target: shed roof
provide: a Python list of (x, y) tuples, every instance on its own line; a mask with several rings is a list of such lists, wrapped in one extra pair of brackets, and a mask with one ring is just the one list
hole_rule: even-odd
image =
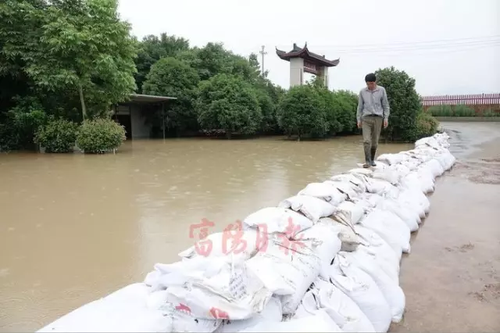
[(152, 103), (157, 102), (162, 102), (170, 100), (174, 100), (178, 99), (176, 97), (160, 96), (151, 95), (139, 94), (131, 94), (130, 96), (130, 100), (129, 102)]

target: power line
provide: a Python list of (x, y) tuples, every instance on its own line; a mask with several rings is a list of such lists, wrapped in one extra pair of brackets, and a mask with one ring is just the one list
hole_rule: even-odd
[(265, 53), (265, 47), (263, 44), (261, 47), (261, 51), (258, 52), (261, 54), (261, 73), (263, 76), (265, 71), (264, 62), (264, 58), (267, 53), (266, 51)]
[[(405, 42), (398, 43), (376, 44), (343, 44), (314, 45), (313, 48), (330, 48), (341, 49), (378, 48), (396, 46), (402, 46), (406, 45), (415, 46), (431, 44), (427, 46), (435, 46), (433, 44), (439, 43), (442, 45), (449, 45), (460, 44), (460, 42), (468, 43), (481, 42), (495, 41), (499, 39), (500, 35), (495, 35), (491, 36), (476, 37), (453, 39), (435, 40), (427, 41)], [(289, 47), (289, 45), (277, 45), (277, 47)]]

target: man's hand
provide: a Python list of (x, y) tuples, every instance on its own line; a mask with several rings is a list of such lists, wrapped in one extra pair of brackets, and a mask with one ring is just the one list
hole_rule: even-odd
[(384, 128), (387, 128), (388, 126), (388, 120), (384, 120), (383, 125)]
[(359, 120), (357, 123), (357, 127), (360, 128), (361, 128), (361, 123)]

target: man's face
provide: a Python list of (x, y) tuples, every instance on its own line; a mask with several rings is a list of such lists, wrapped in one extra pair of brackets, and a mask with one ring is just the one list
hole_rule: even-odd
[(369, 90), (374, 90), (376, 86), (376, 82), (366, 82), (367, 86)]

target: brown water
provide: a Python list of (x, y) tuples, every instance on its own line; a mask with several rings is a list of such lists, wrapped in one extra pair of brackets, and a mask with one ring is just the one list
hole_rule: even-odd
[[(193, 139), (127, 142), (117, 155), (87, 156), (81, 154), (61, 155), (13, 153), (0, 155), (0, 331), (32, 331), (38, 329), (79, 306), (103, 296), (127, 284), (143, 280), (156, 262), (176, 262), (178, 253), (195, 242), (189, 238), (189, 226), (206, 217), (217, 224), (212, 231), (217, 231), (263, 207), (277, 205), (281, 200), (293, 195), (312, 182), (325, 180), (335, 174), (355, 167), (362, 158), (361, 137), (348, 137), (316, 142), (291, 142), (278, 138), (237, 141)], [(412, 145), (391, 145), (380, 145), (380, 153), (412, 149)]]

